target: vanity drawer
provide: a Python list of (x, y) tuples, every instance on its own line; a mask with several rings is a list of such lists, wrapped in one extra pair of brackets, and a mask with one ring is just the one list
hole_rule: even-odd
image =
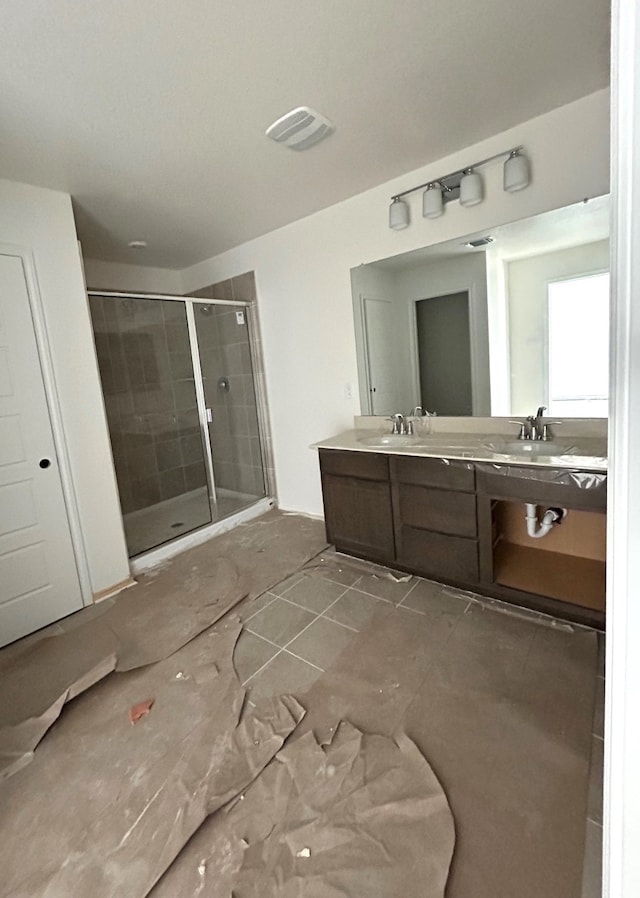
[(473, 465), (454, 460), (443, 460), (438, 458), (418, 457), (404, 457), (390, 456), (390, 467), (392, 478), (403, 483), (438, 487), (436, 488), (455, 490), (472, 493), (475, 489), (475, 473)]
[(398, 561), (415, 572), (436, 579), (471, 585), (478, 583), (478, 546), (475, 540), (418, 529), (404, 524), (398, 531)]
[(388, 456), (381, 454), (363, 452), (320, 449), (319, 454), (322, 473), (372, 480), (385, 481), (389, 479), (389, 471)]
[(442, 533), (473, 538), (477, 536), (476, 498), (474, 493), (465, 493), (401, 483), (394, 483), (393, 488), (395, 519), (411, 527), (432, 530)]

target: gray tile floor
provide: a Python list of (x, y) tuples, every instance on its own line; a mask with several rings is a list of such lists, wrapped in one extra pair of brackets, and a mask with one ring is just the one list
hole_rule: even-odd
[[(282, 582), (254, 601), (242, 603), (238, 610), (244, 625), (234, 656), (235, 666), (250, 701), (287, 691), (299, 694), (307, 690), (349, 645), (358, 632), (366, 627), (375, 616), (396, 613), (418, 615), (437, 612), (458, 616), (464, 614), (470, 603), (483, 598), (453, 590), (420, 578), (394, 574), (386, 569), (343, 557), (330, 550), (312, 565)], [(600, 649), (598, 687), (594, 721), (582, 898), (595, 898), (601, 894), (602, 790), (604, 679), (603, 638), (599, 633)], [(501, 602), (484, 600), (495, 612), (516, 613), (540, 619), (539, 613), (516, 609)]]
[[(363, 571), (346, 563), (342, 566), (332, 560), (325, 570), (312, 569), (296, 574), (241, 610), (244, 627), (234, 658), (238, 675), (247, 689), (250, 699), (274, 694), (283, 689), (305, 690), (323, 673), (349, 644), (355, 635), (369, 623), (375, 615), (386, 614), (397, 607), (408, 613), (423, 613), (419, 604), (426, 599), (430, 584), (415, 577), (398, 583), (385, 571)], [(469, 604), (453, 598), (459, 613)]]

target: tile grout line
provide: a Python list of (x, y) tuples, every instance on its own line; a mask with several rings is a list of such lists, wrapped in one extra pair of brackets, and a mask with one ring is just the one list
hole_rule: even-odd
[[(271, 663), (276, 657), (282, 653), (283, 649), (279, 648), (278, 651), (241, 684), (243, 688), (255, 677)], [(257, 635), (256, 633), (251, 635)]]
[(313, 609), (307, 607), (284, 597), (280, 597), (284, 601), (294, 606), (295, 607), (308, 612), (315, 615), (320, 615), (325, 612), (319, 612)]
[(329, 611), (332, 606), (330, 606), (324, 611), (320, 615), (323, 619), (336, 624), (352, 632), (357, 633), (361, 631), (353, 627), (335, 619), (331, 618), (326, 615), (326, 612)]
[(284, 647), (281, 651), (301, 661), (310, 666), (323, 673), (326, 671), (316, 664), (308, 660), (285, 648)]
[(354, 586), (350, 587), (362, 595), (366, 596), (375, 600), (382, 601), (393, 606), (394, 607), (398, 607), (398, 605), (392, 601), (383, 597), (374, 595), (374, 594), (363, 589), (359, 589), (355, 584)]
[[(311, 621), (282, 648), (285, 649), (290, 645), (300, 636), (318, 619), (322, 616), (319, 612), (312, 621)], [(324, 610), (328, 610), (348, 591), (349, 587), (346, 587), (340, 595)]]
[[(414, 582), (405, 595), (401, 600), (395, 607), (409, 607), (404, 605), (404, 602), (417, 586), (418, 582), (420, 582), (420, 578), (414, 577)], [(415, 609), (410, 609), (413, 610)]]
[[(263, 595), (268, 594), (272, 596), (271, 600), (267, 604), (260, 608), (247, 618), (243, 623), (243, 628), (247, 629), (245, 625), (250, 621), (258, 614), (262, 611), (269, 607), (278, 597), (267, 590)], [(257, 597), (260, 598), (261, 596)]]
[[(290, 645), (318, 619), (323, 615), (319, 612), (308, 624), (283, 646), (277, 646), (277, 644), (246, 627), (244, 628), (253, 635), (263, 639), (278, 649), (276, 653), (246, 680), (241, 684), (243, 687), (248, 683), (273, 661), (279, 655), (285, 650), (288, 654), (308, 664), (318, 670), (324, 673), (323, 669), (290, 651), (286, 648)], [(348, 591), (349, 587), (345, 587), (342, 593), (328, 606), (327, 610), (331, 607)], [(294, 605), (295, 603), (285, 600), (290, 604)], [(276, 598), (284, 598), (281, 596), (276, 596)], [(310, 609), (303, 609), (308, 611)]]
[(247, 627), (245, 627), (245, 631), (256, 637), (265, 641), (280, 650), (284, 647), (282, 646), (270, 639), (254, 631)]
[(400, 604), (394, 607), (397, 609), (400, 609), (404, 611), (409, 611), (409, 612), (418, 614), (422, 616), (426, 616), (426, 612), (420, 611), (404, 605)]

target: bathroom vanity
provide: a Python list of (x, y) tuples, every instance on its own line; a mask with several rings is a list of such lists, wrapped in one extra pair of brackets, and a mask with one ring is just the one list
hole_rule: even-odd
[[(460, 439), (448, 450), (442, 439), (420, 446), (391, 441), (353, 431), (318, 444), (328, 540), (340, 551), (442, 582), (585, 624), (604, 626), (605, 588), (606, 468), (605, 459), (581, 458), (581, 465), (571, 465), (575, 457), (514, 458), (495, 440)], [(525, 522), (525, 503), (535, 504), (542, 511), (554, 506), (568, 511), (562, 523), (541, 540), (528, 536)]]

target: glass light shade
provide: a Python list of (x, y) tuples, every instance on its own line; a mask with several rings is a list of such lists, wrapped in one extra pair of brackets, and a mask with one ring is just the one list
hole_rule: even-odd
[(460, 204), (463, 206), (471, 206), (481, 203), (484, 197), (483, 182), (481, 177), (477, 172), (469, 171), (462, 176), (460, 183)]
[(389, 226), (391, 229), (398, 230), (408, 227), (410, 220), (410, 212), (408, 204), (401, 199), (398, 198), (393, 200), (389, 208)]
[(426, 218), (436, 218), (442, 216), (444, 210), (443, 205), (443, 192), (440, 186), (434, 184), (428, 186), (427, 190), (423, 193), (423, 216)]
[(504, 163), (503, 172), (503, 187), (505, 191), (511, 192), (515, 192), (525, 188), (530, 184), (530, 177), (529, 162), (527, 157), (516, 151), (514, 151)]

